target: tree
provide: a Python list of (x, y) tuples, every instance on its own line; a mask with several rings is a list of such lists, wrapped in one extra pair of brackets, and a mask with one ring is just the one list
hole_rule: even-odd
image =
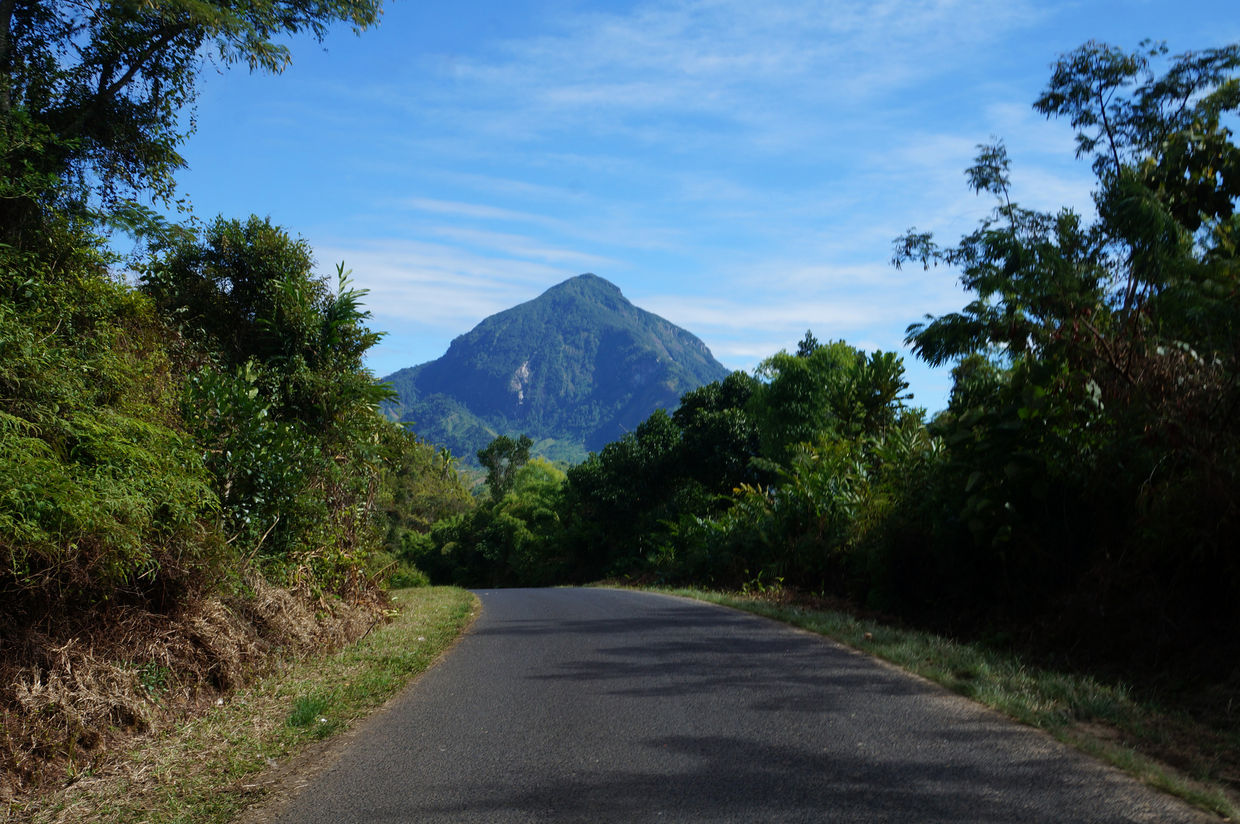
[(525, 434), (515, 441), (508, 436), (499, 435), (487, 447), (477, 452), (478, 460), (487, 472), (486, 482), (493, 501), (498, 502), (511, 490), (517, 471), (528, 462), (533, 441)]
[(805, 335), (798, 345), (796, 355), (799, 357), (808, 357), (821, 346), (817, 338), (813, 335), (811, 330), (807, 330)]
[[(353, 574), (376, 540), (375, 501), (383, 482), (383, 464), (404, 459), (408, 450), (395, 449), (376, 407), (391, 394), (364, 365), (364, 353), (381, 338), (364, 325), (370, 316), (359, 304), (365, 292), (351, 288), (341, 265), (335, 285), (313, 273), (314, 260), (307, 244), (264, 219), (252, 217), (246, 221), (218, 219), (198, 233), (189, 233), (155, 249), (157, 255), (144, 270), (142, 288), (178, 335), (176, 350), (188, 376), (183, 407), (185, 425), (201, 446), (219, 498), (225, 528), (233, 541), (282, 563), (312, 556), (322, 579), (330, 580)], [(324, 544), (334, 551), (315, 553)]]
[(676, 507), (674, 497), (681, 480), (677, 475), (680, 431), (666, 410), (658, 409), (632, 431), (569, 470), (564, 503), (571, 517), (565, 517), (570, 548), (576, 555), (577, 578), (584, 580), (625, 571), (640, 564), (646, 554), (654, 550), (662, 522), (672, 516)]
[(154, 298), (162, 313), (189, 339), (229, 369), (241, 369), (252, 360), (267, 369), (269, 398), (285, 417), (297, 417), (318, 428), (332, 427), (357, 408), (368, 410), (389, 397), (391, 392), (378, 385), (363, 363), (364, 354), (383, 337), (364, 325), (371, 315), (360, 306), (366, 291), (352, 288), (343, 264), (337, 267), (335, 290), (328, 279), (313, 274), (314, 262), (309, 244), (263, 218), (252, 216), (246, 221), (218, 218), (200, 233), (186, 234), (156, 248), (156, 256), (145, 268), (141, 286)]
[[(1089, 227), (1070, 209), (1054, 215), (1020, 209), (1010, 199), (1007, 152), (1001, 142), (981, 147), (976, 164), (966, 172), (973, 190), (992, 194), (999, 201), (994, 214), (956, 247), (939, 248), (929, 235), (911, 230), (896, 241), (894, 262), (944, 263), (962, 268), (962, 284), (979, 297), (964, 310), (909, 327), (909, 342), (918, 354), (936, 365), (988, 347), (1000, 347), (1010, 356), (1049, 354), (1048, 346), (1067, 356), (1080, 354), (1107, 361), (1116, 372), (1131, 379), (1131, 360), (1142, 348), (1134, 345), (1154, 329), (1194, 338), (1208, 330), (1214, 339), (1230, 339), (1231, 326), (1217, 304), (1232, 294), (1238, 279), (1232, 261), (1240, 236), (1234, 208), (1240, 192), (1240, 152), (1222, 118), (1240, 110), (1240, 45), (1180, 55), (1163, 76), (1154, 75), (1150, 60), (1166, 53), (1165, 46), (1128, 53), (1093, 41), (1058, 60), (1050, 85), (1034, 106), (1046, 116), (1067, 116), (1077, 131), (1078, 155), (1090, 155), (1100, 184), (1095, 196), (1101, 221)], [(1208, 315), (1217, 326), (1202, 331), (1200, 321)], [(1205, 280), (1221, 288), (1201, 289)]]
[(0, 224), (10, 239), (29, 227), (47, 205), (80, 209), (93, 197), (112, 208), (126, 197), (144, 193), (168, 203), (174, 193), (174, 173), (185, 164), (177, 149), (194, 124), (183, 112), (193, 102), (198, 75), (205, 62), (244, 63), (252, 70), (280, 72), (290, 63), (290, 49), (279, 39), (306, 31), (320, 41), (334, 22), (348, 22), (359, 32), (378, 21), (381, 0), (248, 0), (240, 3), (209, 0), (121, 0), (117, 2), (81, 2), (77, 0), (0, 0), (0, 175), (8, 188), (0, 202)]
[(758, 453), (758, 431), (746, 410), (750, 398), (758, 386), (758, 379), (738, 370), (724, 379), (685, 393), (671, 419), (680, 430), (680, 438), (671, 467), (678, 475), (700, 484), (706, 494), (716, 496), (725, 495), (741, 484), (757, 480), (750, 460)]
[(758, 374), (766, 380), (756, 386), (748, 404), (750, 415), (759, 428), (764, 457), (778, 462), (787, 459), (799, 444), (814, 442), (824, 437), (851, 438), (864, 434), (875, 434), (895, 419), (906, 397), (903, 393), (907, 388), (902, 361), (892, 353), (874, 352), (869, 356), (841, 341), (825, 345), (806, 346), (803, 340), (803, 352), (796, 355), (780, 352), (758, 366)]
[(951, 407), (933, 426), (950, 446), (941, 485), (931, 493), (956, 502), (956, 521), (967, 528), (973, 542), (948, 539), (937, 550), (941, 567), (974, 587), (960, 601), (988, 596), (1010, 614), (1068, 601), (1098, 616), (1143, 627), (1141, 638), (1235, 625), (1234, 590), (1240, 583), (1240, 559), (1228, 547), (1240, 521), (1236, 455), (1240, 453), (1238, 362), (1240, 358), (1240, 216), (1240, 150), (1229, 127), (1240, 110), (1240, 45), (1167, 57), (1166, 47), (1145, 44), (1132, 53), (1092, 41), (1061, 58), (1035, 108), (1049, 117), (1065, 117), (1076, 130), (1077, 154), (1093, 161), (1097, 218), (1091, 221), (1066, 208), (1053, 214), (1022, 209), (1012, 201), (1007, 152), (1001, 142), (983, 145), (967, 176), (971, 188), (995, 197), (995, 211), (954, 247), (938, 247), (931, 235), (911, 230), (895, 242), (895, 261), (956, 266), (973, 299), (964, 309), (909, 326), (907, 340), (919, 356), (934, 364), (957, 362)]

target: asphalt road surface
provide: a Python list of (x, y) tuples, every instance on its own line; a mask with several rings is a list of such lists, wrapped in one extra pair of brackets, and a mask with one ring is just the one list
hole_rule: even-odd
[(666, 596), (596, 589), (480, 591), (483, 613), (457, 647), (391, 706), (356, 733), (338, 760), (266, 819), (294, 824), (366, 822), (1001, 822), (1198, 822), (1210, 819), (1058, 744), (921, 680), (813, 635), (734, 611)]

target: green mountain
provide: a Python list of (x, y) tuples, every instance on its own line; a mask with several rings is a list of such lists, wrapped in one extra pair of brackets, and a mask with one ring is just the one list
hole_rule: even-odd
[(534, 452), (555, 460), (577, 461), (634, 428), (657, 408), (675, 408), (682, 393), (727, 376), (728, 370), (719, 363), (700, 339), (667, 321), (630, 303), (615, 285), (592, 274), (579, 275), (549, 289), (538, 298), (486, 318), (471, 331), (455, 339), (440, 359), (398, 371), (384, 378), (400, 396), (384, 409), (391, 418), (411, 422), (421, 437), (450, 448), (454, 454), (469, 461), (498, 434), (527, 434), (535, 440)]

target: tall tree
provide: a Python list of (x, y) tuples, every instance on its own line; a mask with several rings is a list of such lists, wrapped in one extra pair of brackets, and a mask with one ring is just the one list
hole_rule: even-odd
[[(1091, 41), (1061, 58), (1035, 108), (1049, 117), (1066, 117), (1076, 131), (1077, 155), (1090, 158), (1097, 180), (1094, 221), (1065, 208), (1054, 214), (1022, 209), (1011, 199), (1006, 150), (1001, 143), (981, 147), (975, 165), (966, 171), (971, 188), (995, 197), (994, 213), (954, 247), (938, 247), (930, 235), (911, 231), (896, 241), (895, 261), (956, 266), (974, 299), (961, 310), (909, 327), (908, 343), (930, 363), (958, 362), (951, 407), (937, 423), (951, 449), (947, 470), (962, 493), (957, 511), (979, 548), (963, 555), (959, 568), (990, 568), (981, 580), (1007, 608), (1019, 601), (1039, 606), (1079, 584), (1076, 601), (1162, 632), (1235, 625), (1234, 590), (1240, 583), (1240, 560), (1229, 547), (1240, 519), (1238, 453), (1240, 290), (1240, 152), (1231, 129), (1240, 110), (1240, 44), (1168, 57), (1166, 47), (1144, 44), (1133, 53)], [(1089, 581), (1128, 581), (1092, 590)]]
[(1167, 51), (1160, 46), (1130, 53), (1093, 41), (1062, 57), (1035, 108), (1048, 116), (1068, 117), (1077, 132), (1078, 155), (1090, 156), (1100, 184), (1095, 196), (1101, 220), (1089, 226), (1071, 209), (1052, 214), (1024, 210), (1010, 200), (1007, 152), (1001, 143), (981, 147), (975, 165), (966, 171), (971, 188), (997, 198), (995, 213), (956, 247), (938, 248), (930, 235), (911, 231), (896, 240), (895, 262), (943, 263), (961, 268), (963, 285), (978, 297), (963, 310), (909, 327), (909, 340), (918, 354), (936, 365), (993, 346), (1009, 355), (1036, 354), (1077, 342), (1130, 378), (1135, 341), (1158, 329), (1189, 339), (1209, 330), (1215, 339), (1230, 340), (1230, 328), (1204, 330), (1184, 313), (1183, 298), (1196, 302), (1198, 311), (1210, 304), (1211, 290), (1196, 288), (1206, 279), (1222, 287), (1213, 294), (1226, 300), (1237, 280), (1232, 261), (1240, 239), (1234, 204), (1240, 195), (1240, 153), (1225, 122), (1240, 111), (1240, 45), (1183, 54), (1159, 77), (1150, 62)]
[(802, 341), (801, 352), (794, 356), (782, 351), (762, 362), (756, 373), (766, 380), (755, 387), (747, 409), (759, 428), (764, 457), (780, 462), (791, 455), (799, 444), (816, 441), (827, 435), (834, 438), (850, 438), (865, 434), (874, 434), (895, 420), (908, 396), (903, 392), (908, 388), (902, 361), (892, 353), (877, 351), (868, 356), (842, 341), (824, 345)]
[(522, 435), (517, 441), (505, 435), (499, 435), (487, 447), (477, 452), (478, 460), (487, 471), (487, 484), (493, 500), (499, 502), (512, 487), (517, 471), (528, 462), (533, 441), (526, 435)]

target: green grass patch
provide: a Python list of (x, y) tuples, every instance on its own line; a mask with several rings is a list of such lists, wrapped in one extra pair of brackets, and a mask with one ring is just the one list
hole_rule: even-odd
[(326, 738), (341, 727), (340, 717), (333, 711), (333, 702), (330, 698), (320, 695), (306, 695), (296, 698), (286, 723), (291, 727), (312, 729), (314, 738)]
[[(1061, 741), (1117, 767), (1149, 785), (1179, 797), (1200, 808), (1231, 820), (1240, 820), (1240, 805), (1217, 772), (1235, 756), (1236, 736), (1196, 724), (1184, 715), (1135, 698), (1124, 684), (1107, 684), (1086, 675), (1055, 672), (1029, 665), (1014, 653), (946, 638), (928, 632), (893, 627), (843, 612), (817, 609), (738, 594), (691, 589), (657, 589), (663, 592), (744, 610), (824, 635), (912, 672), (1033, 727), (1042, 729)], [(1179, 769), (1168, 766), (1163, 759), (1182, 765)]]
[(458, 637), (476, 613), (477, 599), (462, 589), (435, 586), (394, 592), (394, 620), (376, 628), (360, 641), (336, 653), (289, 662), (285, 667), (226, 697), (223, 704), (160, 737), (142, 742), (103, 775), (85, 776), (53, 798), (44, 798), (38, 811), (8, 810), (15, 819), (36, 822), (124, 822), (128, 824), (223, 824), (264, 799), (278, 784), (271, 770), (314, 742), (344, 730), (373, 711), (431, 665)]

